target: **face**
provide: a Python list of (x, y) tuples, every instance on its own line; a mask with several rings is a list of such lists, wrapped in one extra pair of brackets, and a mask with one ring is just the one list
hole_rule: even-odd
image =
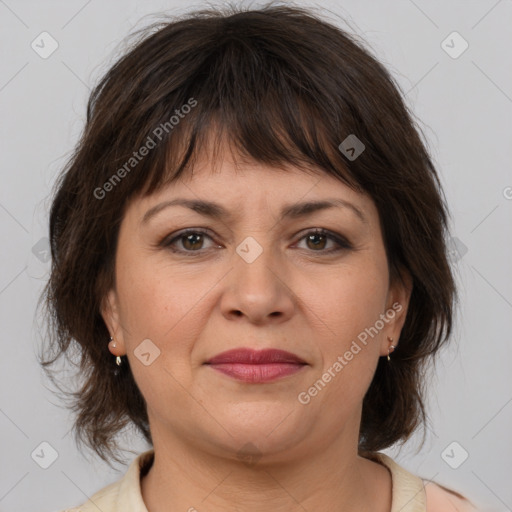
[[(397, 342), (406, 314), (409, 292), (403, 285), (389, 283), (388, 266), (377, 211), (373, 201), (319, 170), (308, 173), (295, 168), (281, 170), (254, 163), (237, 167), (227, 158), (213, 170), (206, 161), (197, 165), (193, 173), (152, 195), (131, 201), (120, 228), (115, 267), (115, 289), (111, 289), (101, 313), (117, 344), (113, 355), (126, 355), (137, 384), (146, 401), (154, 444), (184, 441), (212, 454), (237, 457), (248, 447), (270, 459), (305, 453), (333, 443), (344, 431), (356, 448), (362, 402), (381, 356), (387, 355), (391, 336)], [(290, 360), (252, 364), (245, 360), (224, 360), (224, 364), (208, 364), (214, 357), (226, 351), (239, 348), (283, 350), (295, 355), (303, 364)], [(223, 215), (214, 215), (206, 208), (164, 203), (176, 200), (215, 202)], [(301, 209), (301, 203), (332, 201), (332, 207)]]

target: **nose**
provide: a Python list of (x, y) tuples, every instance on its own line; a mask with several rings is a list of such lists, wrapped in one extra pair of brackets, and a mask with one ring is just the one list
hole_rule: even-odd
[(271, 249), (249, 236), (245, 241), (238, 246), (236, 252), (233, 256), (233, 268), (227, 275), (225, 281), (225, 288), (221, 302), (222, 313), (231, 319), (244, 317), (253, 324), (262, 324), (267, 322), (278, 323), (283, 322), (291, 318), (295, 309), (296, 297), (290, 286), (291, 277), (289, 271), (284, 266), (283, 262), (275, 255)]

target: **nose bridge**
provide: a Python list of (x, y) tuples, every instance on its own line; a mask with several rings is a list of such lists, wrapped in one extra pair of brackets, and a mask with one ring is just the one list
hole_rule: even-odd
[(247, 236), (240, 242), (236, 248), (235, 261), (235, 273), (238, 281), (249, 281), (253, 287), (259, 284), (264, 285), (267, 289), (276, 278), (277, 268), (276, 270), (277, 260), (275, 257), (275, 252), (272, 247), (272, 242), (268, 233), (264, 235), (260, 233)]
[(272, 241), (270, 236), (253, 234), (246, 237), (236, 247), (231, 275), (230, 291), (225, 298), (224, 305), (229, 312), (237, 311), (255, 320), (260, 320), (270, 315), (274, 316), (278, 313), (290, 313), (292, 302), (288, 289), (283, 282), (284, 269), (279, 269), (279, 259), (272, 247)]

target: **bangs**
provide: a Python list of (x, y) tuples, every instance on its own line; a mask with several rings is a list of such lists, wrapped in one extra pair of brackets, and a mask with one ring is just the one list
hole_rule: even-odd
[(139, 175), (135, 188), (141, 191), (141, 195), (148, 195), (164, 187), (193, 169), (199, 159), (206, 159), (213, 169), (228, 148), (234, 163), (254, 162), (286, 170), (289, 165), (317, 175), (323, 171), (340, 179), (353, 189), (361, 189), (338, 148), (341, 140), (351, 132), (339, 119), (340, 105), (330, 99), (329, 91), (320, 90), (322, 80), (309, 80), (307, 70), (294, 68), (293, 64), (260, 49), (254, 39), (250, 45), (232, 38), (213, 50), (197, 67), (192, 75), (189, 70), (188, 87), (174, 91), (172, 100), (155, 106), (155, 110), (168, 111), (151, 133), (161, 134), (161, 127), (172, 118), (174, 113), (183, 113), (177, 124), (167, 131), (160, 144), (163, 148), (150, 157), (146, 171)]

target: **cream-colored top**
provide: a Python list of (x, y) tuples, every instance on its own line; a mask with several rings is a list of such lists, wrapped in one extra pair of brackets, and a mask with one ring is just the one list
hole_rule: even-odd
[[(414, 475), (399, 465), (395, 461), (385, 454), (379, 452), (372, 455), (372, 459), (388, 468), (392, 477), (392, 503), (391, 512), (478, 512), (471, 503), (459, 495), (443, 487)], [(146, 473), (153, 462), (154, 449), (142, 453), (134, 459), (121, 479), (105, 487), (96, 493), (86, 502), (80, 506), (62, 511), (64, 512), (120, 512), (148, 512), (143, 500), (141, 492), (141, 472)]]

